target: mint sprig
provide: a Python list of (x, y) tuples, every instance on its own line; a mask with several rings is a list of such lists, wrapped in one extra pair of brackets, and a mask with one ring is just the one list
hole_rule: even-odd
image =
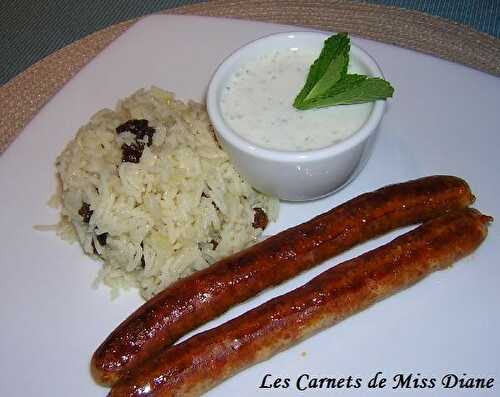
[(347, 33), (339, 33), (327, 39), (320, 54), (311, 67), (304, 86), (295, 99), (293, 106), (301, 110), (338, 105), (345, 105), (369, 102), (392, 97), (394, 90), (390, 83), (383, 79), (354, 74), (348, 74), (347, 69), (349, 61), (350, 41)]

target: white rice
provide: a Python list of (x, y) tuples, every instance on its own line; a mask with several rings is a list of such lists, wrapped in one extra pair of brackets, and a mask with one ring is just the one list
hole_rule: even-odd
[[(67, 240), (77, 238), (86, 254), (102, 259), (103, 265), (99, 279), (116, 291), (132, 286), (137, 287), (144, 298), (148, 299), (176, 280), (208, 266), (218, 260), (254, 243), (263, 230), (253, 227), (255, 208), (261, 208), (271, 221), (277, 219), (278, 201), (254, 190), (233, 168), (226, 153), (218, 147), (204, 106), (193, 102), (185, 103), (174, 99), (174, 95), (153, 86), (149, 91), (141, 89), (118, 104), (116, 110), (104, 109), (95, 114), (88, 123), (82, 127), (57, 160), (56, 166), (61, 184), (55, 203), (60, 200), (62, 218), (57, 232)], [(135, 137), (129, 132), (117, 134), (116, 128), (130, 119), (146, 119), (155, 130), (151, 145), (147, 146), (148, 138), (144, 137), (144, 150), (138, 163), (122, 162), (122, 144), (131, 144)], [(87, 224), (80, 212), (85, 202), (90, 210)], [(105, 244), (101, 244), (96, 236), (107, 232)]]

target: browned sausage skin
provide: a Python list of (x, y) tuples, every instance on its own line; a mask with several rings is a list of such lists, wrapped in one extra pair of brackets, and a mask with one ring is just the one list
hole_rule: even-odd
[(403, 183), (392, 185), (361, 195), (307, 222), (275, 235), (256, 245), (220, 261), (208, 268), (176, 282), (147, 302), (116, 328), (95, 352), (91, 364), (92, 373), (97, 381), (104, 384), (112, 385), (126, 372), (158, 350), (173, 343), (184, 334), (221, 314), (237, 303), (244, 301), (270, 286), (275, 285), (357, 244), (396, 228), (421, 222), (433, 218), (449, 211), (465, 207), (472, 203), (474, 198), (466, 182), (459, 178), (451, 176), (432, 176)]
[(387, 244), (327, 270), (301, 287), (269, 301), (246, 313), (215, 328), (196, 335), (177, 345), (165, 349), (123, 378), (112, 389), (110, 397), (140, 397), (196, 396), (245, 368), (269, 357), (317, 331), (332, 325), (386, 297), (417, 282), (432, 272), (446, 267), (476, 249), (486, 236), (488, 223), (493, 219), (469, 208), (453, 212), (432, 220)]

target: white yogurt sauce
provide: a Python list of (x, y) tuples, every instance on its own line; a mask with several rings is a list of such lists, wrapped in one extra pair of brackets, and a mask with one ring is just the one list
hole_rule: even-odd
[[(334, 106), (320, 109), (302, 110), (295, 109), (292, 104), (296, 96), (304, 85), (310, 66), (318, 56), (318, 52), (308, 49), (292, 48), (288, 50), (280, 50), (265, 54), (243, 65), (229, 78), (224, 87), (221, 102), (222, 115), (231, 128), (241, 136), (253, 143), (266, 148), (288, 151), (310, 150), (326, 147), (346, 139), (358, 130), (368, 118), (374, 103)], [(368, 74), (364, 67), (351, 57), (348, 73)]]

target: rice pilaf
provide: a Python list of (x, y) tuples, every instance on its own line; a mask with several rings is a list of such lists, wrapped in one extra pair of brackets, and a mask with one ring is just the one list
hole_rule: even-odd
[(142, 89), (117, 104), (116, 110), (104, 109), (95, 114), (88, 123), (82, 127), (57, 160), (56, 165), (60, 183), (61, 221), (57, 232), (64, 238), (78, 240), (86, 254), (99, 258), (104, 262), (99, 278), (115, 291), (132, 286), (139, 288), (142, 296), (148, 299), (179, 278), (184, 277), (256, 242), (268, 222), (276, 219), (278, 211), (278, 200), (257, 192), (235, 171), (227, 155), (217, 144), (204, 105), (193, 102), (184, 103), (175, 99), (172, 93), (153, 87), (147, 90)]

